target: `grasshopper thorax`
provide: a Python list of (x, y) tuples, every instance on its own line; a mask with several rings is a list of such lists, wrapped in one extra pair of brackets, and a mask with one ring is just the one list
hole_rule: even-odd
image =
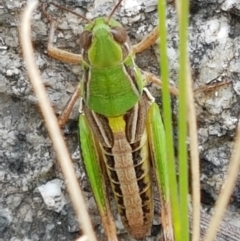
[(117, 65), (121, 63), (125, 60), (129, 53), (129, 43), (127, 34), (125, 30), (122, 25), (118, 22), (112, 19), (108, 20), (107, 18), (102, 17), (95, 19), (85, 27), (84, 32), (80, 36), (80, 44), (83, 50), (83, 57), (85, 62), (91, 66), (97, 68), (106, 68)]

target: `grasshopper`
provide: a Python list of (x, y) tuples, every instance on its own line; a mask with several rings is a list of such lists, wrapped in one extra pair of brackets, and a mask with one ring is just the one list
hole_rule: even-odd
[[(53, 40), (55, 28), (55, 22), (51, 19), (51, 26), (48, 44), (48, 54), (52, 57), (68, 63), (81, 63), (84, 74), (79, 86), (74, 93), (59, 119), (59, 124), (64, 126), (75, 102), (80, 97), (79, 137), (81, 153), (86, 171), (99, 211), (108, 240), (117, 240), (116, 230), (111, 213), (107, 195), (105, 176), (107, 175), (123, 223), (127, 231), (136, 239), (143, 239), (147, 234), (152, 224), (154, 210), (152, 184), (152, 171), (154, 171), (160, 195), (162, 209), (161, 213), (164, 232), (164, 240), (174, 240), (172, 229), (169, 191), (167, 187), (168, 179), (166, 165), (165, 134), (159, 109), (146, 85), (153, 82), (161, 85), (160, 79), (150, 73), (142, 71), (134, 62), (135, 54), (144, 50), (154, 43), (158, 37), (158, 28), (156, 28), (138, 44), (131, 47), (127, 32), (120, 23), (114, 20), (112, 16), (123, 0), (120, 0), (111, 12), (108, 17), (99, 17), (93, 20), (84, 19), (88, 22), (80, 36), (80, 43), (82, 54), (75, 54), (61, 50), (53, 46)], [(177, 94), (177, 90), (173, 86), (170, 90), (173, 94)]]

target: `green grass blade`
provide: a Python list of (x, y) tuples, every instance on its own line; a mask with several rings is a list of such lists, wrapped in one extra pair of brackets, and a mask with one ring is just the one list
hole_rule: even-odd
[(189, 0), (185, 0), (178, 3), (179, 10), (178, 14), (179, 26), (179, 103), (178, 126), (178, 133), (179, 135), (178, 142), (179, 158), (178, 156), (179, 164), (179, 190), (180, 204), (181, 220), (182, 236), (182, 240), (189, 241), (189, 236), (188, 205), (188, 171), (187, 148), (186, 140), (187, 136), (187, 87), (186, 85), (188, 65), (188, 55), (187, 51), (188, 35), (187, 31), (188, 25), (188, 19), (189, 15), (188, 11), (189, 7)]
[(173, 144), (172, 116), (171, 109), (171, 102), (169, 90), (169, 72), (168, 68), (167, 47), (167, 39), (166, 16), (166, 0), (159, 0), (158, 3), (159, 28), (160, 38), (160, 59), (161, 79), (163, 84), (162, 87), (163, 116), (166, 133), (166, 144), (167, 148), (166, 148), (168, 163), (170, 191), (171, 193), (171, 200), (173, 217), (175, 240), (177, 241), (181, 241), (181, 228), (179, 208), (179, 202), (177, 186), (175, 166), (175, 162)]

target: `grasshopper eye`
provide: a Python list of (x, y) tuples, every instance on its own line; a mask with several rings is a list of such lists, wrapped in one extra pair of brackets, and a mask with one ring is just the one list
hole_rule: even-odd
[(123, 27), (115, 27), (111, 29), (111, 32), (115, 41), (116, 41), (120, 44), (124, 44), (127, 40), (127, 33)]
[(80, 34), (80, 44), (83, 49), (87, 50), (90, 46), (92, 42), (92, 33), (89, 31), (84, 31), (84, 32)]

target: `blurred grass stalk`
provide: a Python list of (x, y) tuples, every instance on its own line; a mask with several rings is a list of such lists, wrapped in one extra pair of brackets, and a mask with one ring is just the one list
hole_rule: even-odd
[[(168, 164), (169, 178), (173, 218), (174, 232), (176, 241), (186, 241), (190, 240), (189, 229), (188, 200), (188, 176), (187, 139), (187, 122), (188, 124), (188, 131), (190, 146), (192, 197), (193, 215), (192, 233), (191, 240), (196, 241), (200, 240), (200, 188), (199, 159), (197, 133), (196, 117), (194, 105), (194, 97), (192, 87), (191, 72), (189, 62), (187, 49), (188, 39), (188, 34), (189, 0), (180, 0), (175, 2), (178, 16), (179, 36), (179, 103), (178, 126), (178, 153), (179, 151), (178, 161), (179, 165), (178, 172), (179, 177), (177, 184), (177, 179), (175, 165), (173, 143), (173, 137), (171, 111), (171, 101), (168, 87), (169, 85), (169, 77), (167, 51), (167, 34), (166, 11), (166, 0), (158, 0), (159, 25), (160, 41), (160, 60), (161, 78), (163, 83), (162, 87), (163, 117), (166, 133)], [(215, 213), (212, 218), (206, 235), (204, 241), (213, 241), (216, 236), (217, 229), (223, 217), (236, 182), (238, 175), (240, 163), (240, 127), (238, 124), (236, 139), (233, 152), (228, 169), (227, 178), (224, 183), (215, 207)]]
[(178, 17), (179, 35), (179, 103), (178, 126), (178, 149), (179, 175), (178, 184), (176, 174), (173, 141), (171, 101), (168, 87), (169, 85), (169, 76), (167, 50), (167, 34), (166, 11), (166, 0), (159, 0), (158, 3), (159, 25), (160, 39), (160, 61), (161, 77), (163, 84), (162, 92), (163, 110), (163, 118), (166, 130), (166, 135), (169, 177), (172, 207), (174, 231), (176, 241), (189, 241), (189, 234), (188, 195), (189, 192), (188, 187), (188, 168), (187, 145), (187, 120), (189, 124), (189, 134), (191, 151), (190, 152), (191, 159), (192, 175), (194, 178), (192, 188), (193, 186), (193, 229), (192, 240), (196, 241), (199, 240), (200, 215), (199, 172), (198, 147), (197, 138), (196, 115), (195, 116), (194, 102), (190, 70), (187, 48), (188, 44), (188, 32), (189, 2), (188, 0), (176, 1), (176, 5)]
[(34, 10), (37, 7), (38, 1), (31, 0), (27, 5), (23, 13), (21, 21), (20, 30), (21, 44), (23, 52), (24, 60), (25, 60), (29, 78), (36, 96), (38, 100), (38, 103), (51, 139), (53, 143), (54, 148), (65, 179), (67, 188), (75, 210), (77, 215), (77, 218), (80, 228), (81, 226), (85, 235), (82, 238), (82, 240), (86, 240), (86, 235), (88, 238), (88, 240), (97, 241), (84, 200), (83, 195), (76, 177), (71, 158), (69, 153), (65, 142), (60, 129), (56, 116), (49, 100), (47, 96), (46, 91), (41, 78), (39, 70), (35, 62), (33, 46), (31, 40), (31, 17)]

